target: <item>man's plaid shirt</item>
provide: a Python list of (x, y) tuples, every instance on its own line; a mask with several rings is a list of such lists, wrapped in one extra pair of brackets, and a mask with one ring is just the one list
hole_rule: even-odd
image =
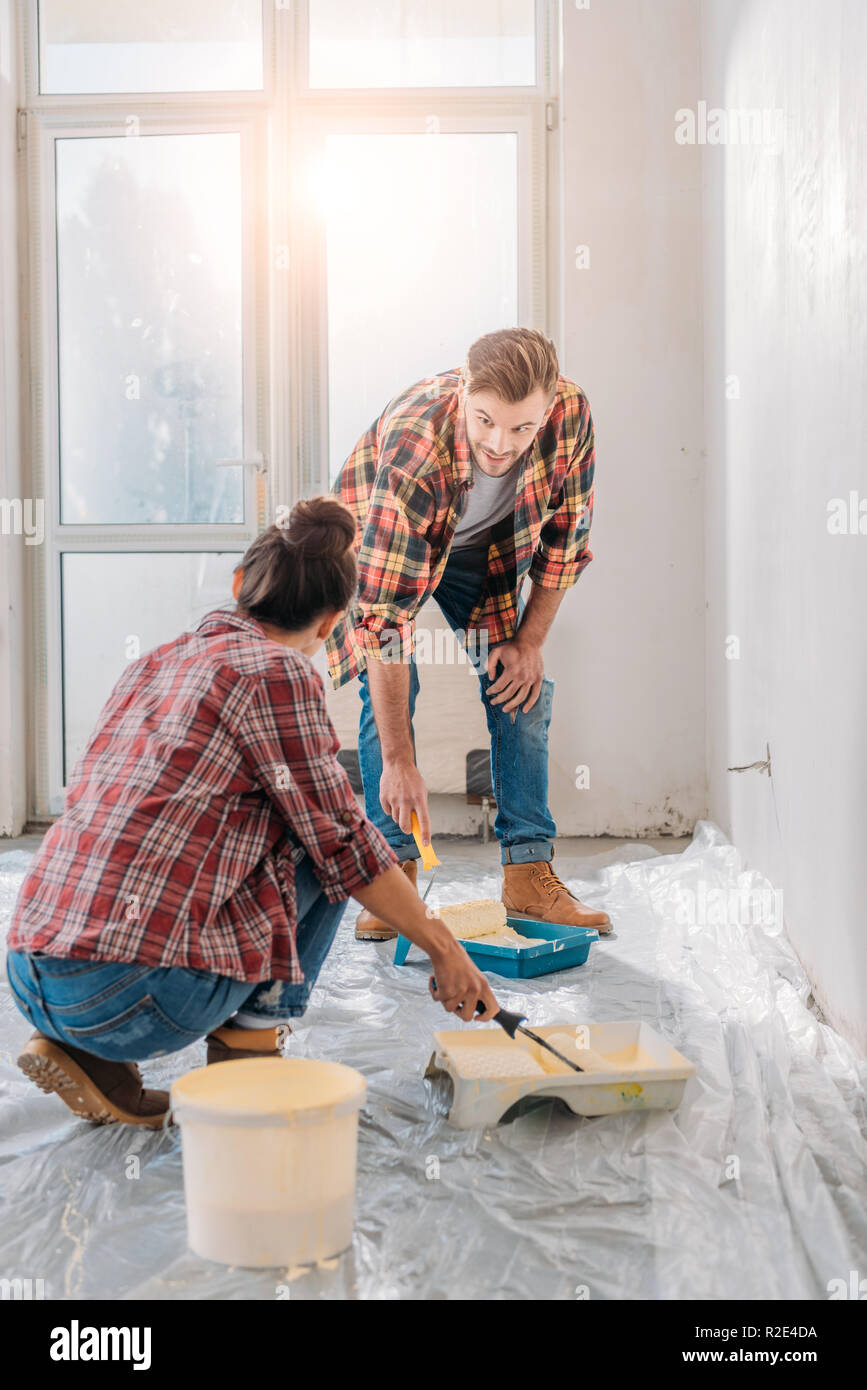
[[(339, 474), (333, 491), (357, 516), (360, 530), (359, 587), (353, 618), (338, 625), (328, 644), (329, 668), (336, 688), (360, 673), (369, 658), (381, 659), (385, 645), (390, 659), (408, 660), (413, 650), (415, 615), (440, 581), (474, 475), (464, 416), (465, 389), (459, 369), (425, 379), (394, 399), (360, 440)], [(587, 545), (592, 517), (595, 458), (593, 425), (588, 400), (575, 384), (561, 376), (556, 394), (522, 466), (514, 515), (494, 528), (488, 554), (487, 583), (468, 623), (468, 632), (486, 630), (490, 648), (515, 636), (518, 598), (525, 577), (545, 589), (562, 590), (572, 586), (593, 556)]]
[(373, 880), (397, 860), (381, 835), (363, 815), (337, 757), (338, 741), (326, 710), (323, 682), (306, 655), (270, 640), (255, 621), (234, 611), (210, 613), (196, 629), (133, 662), (115, 686), (71, 779), (64, 812), (46, 836), (22, 886), (8, 940), (10, 949), (54, 956), (193, 968), (244, 981), (304, 981), (296, 948), (295, 858), (306, 851), (329, 901), (338, 902)]

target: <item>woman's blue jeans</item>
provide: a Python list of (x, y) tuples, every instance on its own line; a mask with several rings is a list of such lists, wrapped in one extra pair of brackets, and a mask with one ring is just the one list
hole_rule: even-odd
[(106, 1060), (136, 1061), (176, 1052), (225, 1023), (239, 1008), (278, 1023), (303, 1014), (320, 969), (333, 942), (346, 902), (331, 903), (324, 895), (308, 857), (297, 863), (295, 876), (298, 905), (297, 947), (305, 979), (302, 985), (276, 981), (253, 984), (194, 969), (175, 967), (157, 968), (135, 963), (112, 963), (9, 951), (7, 959), (8, 978), (18, 1006), (34, 1027), (53, 1037)]
[[(501, 863), (521, 863), (552, 860), (556, 827), (548, 808), (548, 735), (553, 701), (553, 681), (545, 677), (537, 703), (526, 715), (520, 709), (509, 714), (487, 697), (491, 682), (485, 670), (485, 654), (469, 652), (480, 681), (480, 692), (491, 741), (491, 777), (497, 812), (494, 829), (501, 846)], [(365, 673), (359, 678), (362, 704), (358, 749), (367, 818), (381, 831), (401, 862), (419, 855), (415, 843), (382, 808), (378, 797), (382, 768), (382, 754)], [(452, 550), (434, 597), (453, 631), (465, 633), (469, 616), (478, 601), (486, 576), (487, 548)], [(415, 658), (410, 663), (410, 718), (412, 722), (420, 683)]]

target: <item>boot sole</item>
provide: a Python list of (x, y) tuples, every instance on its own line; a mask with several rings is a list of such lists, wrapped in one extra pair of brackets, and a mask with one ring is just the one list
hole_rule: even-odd
[[(600, 924), (585, 922), (572, 925), (575, 925), (595, 930), (601, 935), (606, 935), (612, 933), (613, 926), (609, 919), (608, 923)], [(508, 917), (518, 918), (529, 921), (542, 921), (546, 920), (534, 916), (533, 914), (514, 910), (505, 905)], [(568, 926), (571, 924), (550, 922), (546, 925), (559, 925)]]
[(374, 929), (362, 930), (356, 929), (355, 934), (355, 939), (361, 941), (380, 941), (395, 940), (399, 934), (391, 930), (384, 932), (378, 932)]
[(152, 1128), (163, 1128), (168, 1111), (159, 1115), (143, 1117), (126, 1112), (113, 1104), (87, 1075), (62, 1049), (45, 1042), (36, 1042), (16, 1059), (19, 1067), (45, 1094), (57, 1094), (74, 1113), (97, 1124), (126, 1123)]

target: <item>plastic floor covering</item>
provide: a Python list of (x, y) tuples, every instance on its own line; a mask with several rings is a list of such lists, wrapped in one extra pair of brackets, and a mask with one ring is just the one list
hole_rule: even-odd
[[(428, 965), (417, 950), (403, 969), (392, 966), (393, 943), (355, 943), (350, 905), (308, 1011), (289, 1043), (293, 1054), (337, 1060), (359, 1068), (368, 1080), (368, 1098), (360, 1123), (356, 1222), (353, 1247), (329, 1266), (300, 1271), (230, 1269), (196, 1258), (186, 1248), (180, 1133), (91, 1126), (27, 1081), (13, 1061), (30, 1029), (13, 1004), (3, 971), (0, 1000), (0, 1269), (6, 1277), (43, 1279), (47, 1299), (274, 1299), (330, 1299), (828, 1299), (829, 1281), (867, 1270), (867, 1158), (865, 1152), (867, 1066), (810, 1006), (808, 981), (769, 907), (770, 885), (744, 868), (717, 827), (705, 821), (684, 853), (661, 856), (645, 844), (557, 867), (584, 899), (610, 911), (617, 934), (593, 947), (586, 966), (532, 981), (491, 981), (501, 1003), (540, 1024), (645, 1019), (698, 1066), (678, 1110), (581, 1119), (550, 1102), (538, 1103), (490, 1131), (456, 1131), (445, 1118), (442, 1098), (423, 1078), (435, 1030), (457, 1026), (427, 994)], [(441, 902), (500, 895), (492, 848), (450, 867), (446, 842), (432, 900)], [(30, 856), (14, 851), (0, 856), (0, 939)], [(203, 1044), (142, 1066), (149, 1083), (163, 1085), (205, 1059)]]

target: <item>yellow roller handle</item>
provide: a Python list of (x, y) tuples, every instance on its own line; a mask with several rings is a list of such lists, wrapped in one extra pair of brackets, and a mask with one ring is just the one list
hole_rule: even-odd
[(411, 814), (411, 824), (412, 832), (422, 860), (422, 866), (426, 871), (440, 865), (441, 861), (437, 857), (431, 844), (423, 845), (420, 826), (416, 812), (414, 810)]

